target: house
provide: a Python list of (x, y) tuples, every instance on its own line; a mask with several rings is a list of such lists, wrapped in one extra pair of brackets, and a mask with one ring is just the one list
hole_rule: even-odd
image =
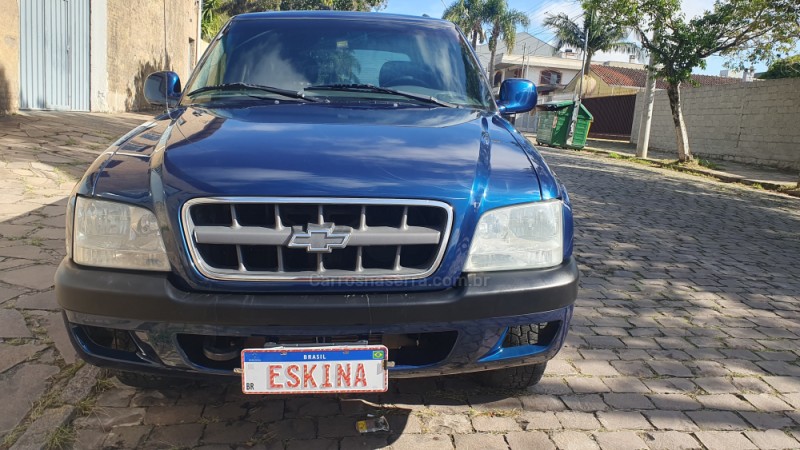
[[(515, 47), (509, 52), (503, 43), (499, 41), (495, 57), (494, 72), (490, 78), (495, 87), (499, 86), (505, 78), (527, 78), (536, 83), (540, 93), (547, 93), (564, 86), (562, 85), (574, 77), (581, 69), (581, 62), (576, 53), (570, 51), (560, 52), (553, 46), (525, 32), (517, 33)], [(480, 45), (476, 50), (482, 65), (487, 68), (491, 53), (487, 45)]]
[(0, 32), (0, 113), (12, 113), (18, 110), (117, 111), (142, 109), (147, 107), (143, 94), (143, 82), (149, 73), (160, 70), (175, 70), (185, 82), (199, 57), (201, 0), (0, 0), (5, 25)]
[[(588, 76), (584, 81), (583, 90), (585, 98), (626, 95), (635, 94), (646, 89), (647, 73), (645, 66), (625, 63), (610, 62), (601, 64), (592, 64)], [(711, 86), (743, 83), (742, 78), (702, 75), (693, 75), (692, 79), (700, 86)], [(566, 93), (573, 93), (577, 91), (577, 87), (580, 77), (576, 76), (562, 89)], [(656, 89), (667, 89), (667, 83), (663, 80), (659, 79), (656, 83)]]

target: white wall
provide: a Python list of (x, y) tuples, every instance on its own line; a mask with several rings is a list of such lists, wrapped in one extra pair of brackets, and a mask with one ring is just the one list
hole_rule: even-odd
[[(696, 155), (783, 168), (800, 169), (800, 79), (769, 80), (730, 85), (687, 88), (682, 90), (683, 110), (688, 132), (691, 150)], [(651, 148), (677, 152), (673, 123), (666, 91), (656, 91), (650, 142)], [(637, 142), (644, 93), (638, 93), (630, 142)]]

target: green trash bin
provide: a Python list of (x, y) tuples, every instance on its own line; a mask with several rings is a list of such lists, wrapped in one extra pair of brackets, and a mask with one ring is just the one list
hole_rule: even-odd
[(540, 144), (556, 147), (580, 149), (584, 148), (593, 116), (585, 106), (581, 104), (576, 124), (572, 145), (567, 146), (567, 138), (574, 105), (573, 101), (548, 102), (537, 106), (539, 116), (536, 141)]

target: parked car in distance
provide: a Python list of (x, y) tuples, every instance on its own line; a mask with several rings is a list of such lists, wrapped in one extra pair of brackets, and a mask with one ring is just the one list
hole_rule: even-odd
[(573, 255), (573, 219), (568, 193), (534, 147), (500, 115), (530, 111), (537, 103), (536, 87), (528, 80), (510, 79), (503, 82), (497, 101), (471, 47), (453, 23), (435, 19), (373, 13), (287, 12), (243, 14), (232, 19), (212, 42), (183, 89), (175, 72), (157, 72), (143, 86), (149, 102), (168, 107), (168, 112), (124, 135), (93, 163), (68, 199), (67, 254), (56, 273), (56, 292), (71, 340), (81, 357), (95, 365), (112, 368), (123, 383), (153, 387), (175, 376), (212, 375), (240, 377), (244, 393), (278, 394), (386, 391), (390, 378), (476, 373), (486, 384), (521, 389), (539, 381), (547, 364), (564, 343), (577, 294), (578, 272)]

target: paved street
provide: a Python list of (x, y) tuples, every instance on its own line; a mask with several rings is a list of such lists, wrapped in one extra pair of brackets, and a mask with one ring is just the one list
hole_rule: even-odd
[[(65, 199), (86, 168), (112, 141), (149, 117), (131, 114), (114, 115), (40, 113), (36, 114), (0, 117), (0, 341), (0, 412), (0, 448), (21, 437), (24, 426), (39, 419), (46, 432), (59, 427), (76, 414), (75, 404), (91, 392), (98, 371), (88, 366), (81, 368), (69, 343), (52, 289), (55, 269), (64, 254)], [(30, 438), (42, 431), (32, 427)], [(30, 441), (19, 439), (22, 449)], [(71, 403), (73, 407), (57, 408)]]
[[(800, 200), (624, 161), (574, 152), (543, 150), (547, 160), (570, 189), (576, 216), (576, 251), (584, 277), (567, 345), (549, 366), (542, 383), (526, 392), (491, 392), (462, 377), (392, 381), (390, 393), (363, 397), (271, 398), (242, 396), (239, 384), (188, 384), (169, 391), (134, 390), (123, 386), (100, 371), (77, 363), (64, 334), (51, 289), (53, 270), (63, 254), (63, 200), (84, 168), (109, 142), (146, 117), (65, 114), (0, 117), (0, 388), (3, 404), (0, 420), (0, 447), (41, 447), (42, 435), (50, 445), (74, 442), (74, 448), (193, 448), (344, 449), (390, 447), (396, 449), (677, 449), (681, 448), (734, 449), (800, 448)], [(353, 423), (368, 414), (387, 415), (392, 432), (358, 436)]]

